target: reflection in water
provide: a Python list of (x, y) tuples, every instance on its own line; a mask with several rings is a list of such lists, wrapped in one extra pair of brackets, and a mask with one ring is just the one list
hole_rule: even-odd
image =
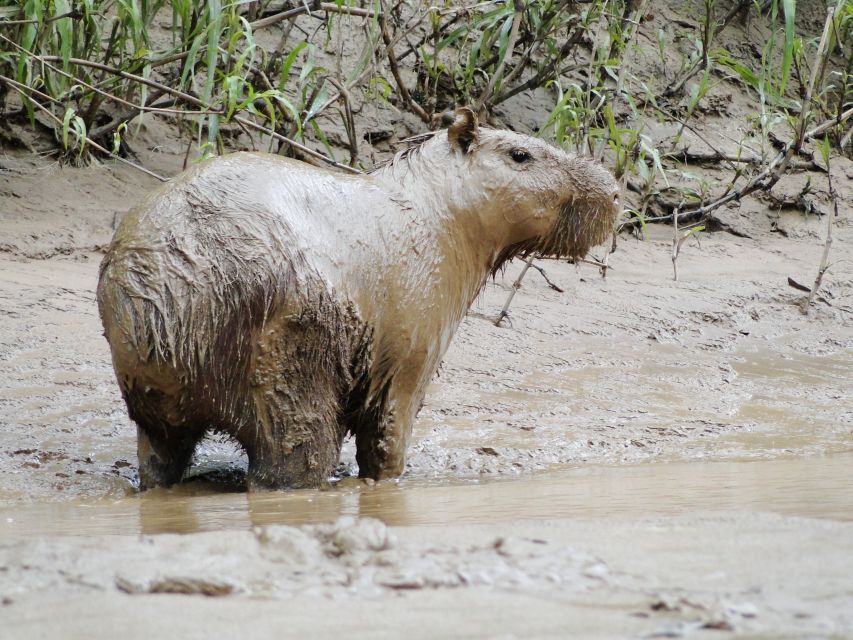
[(33, 505), (0, 512), (0, 539), (7, 540), (45, 534), (147, 534), (240, 529), (269, 524), (297, 525), (332, 521), (341, 516), (376, 517), (390, 525), (490, 523), (515, 520), (592, 519), (670, 515), (699, 511), (761, 511), (853, 521), (853, 452), (837, 456), (748, 461), (659, 463), (628, 466), (574, 468), (515, 480), (433, 484), (421, 482), (386, 482), (372, 488), (350, 483), (324, 491), (306, 490), (264, 493), (222, 493), (220, 486), (195, 482), (168, 490), (156, 490), (113, 502)]
[[(195, 499), (191, 494), (179, 499), (174, 499), (167, 490), (156, 489), (141, 494), (137, 497), (140, 532), (144, 534), (175, 533), (204, 529), (208, 528), (207, 517), (197, 514), (197, 510), (202, 501)], [(210, 496), (210, 502), (215, 501), (215, 496)], [(214, 518), (215, 511), (210, 514)]]

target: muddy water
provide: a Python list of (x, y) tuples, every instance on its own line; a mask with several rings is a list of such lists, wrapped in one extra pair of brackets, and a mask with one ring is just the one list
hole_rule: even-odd
[(687, 462), (564, 469), (519, 480), (462, 483), (438, 485), (420, 482), (385, 483), (369, 488), (356, 483), (323, 491), (299, 491), (284, 493), (222, 493), (222, 488), (196, 483), (169, 490), (157, 490), (122, 500), (55, 504), (38, 504), (0, 511), (0, 540), (24, 539), (34, 535), (86, 535), (178, 533), (245, 528), (268, 524), (300, 524), (328, 522), (345, 515), (378, 518), (390, 525), (445, 525), (557, 519), (598, 519), (679, 514), (700, 511), (762, 511), (847, 521), (853, 520), (853, 453), (832, 456), (715, 462)]
[(729, 444), (746, 451), (813, 452), (847, 449), (853, 445), (853, 354), (847, 351), (834, 356), (814, 356), (791, 352), (785, 356), (767, 351), (755, 351), (741, 354), (732, 364), (741, 381), (750, 385), (750, 393), (739, 405), (733, 419), (747, 427), (720, 439), (721, 448)]
[[(489, 463), (516, 465), (527, 472), (510, 480), (464, 480), (453, 466), (416, 450), (412, 458), (428, 460), (399, 483), (389, 482), (369, 489), (350, 479), (327, 491), (251, 494), (197, 481), (173, 489), (123, 497), (131, 483), (123, 476), (75, 475), (68, 491), (73, 491), (79, 478), (91, 478), (103, 499), (87, 498), (77, 489), (77, 500), (0, 507), (0, 541), (47, 534), (125, 534), (243, 529), (262, 524), (300, 524), (332, 521), (343, 515), (376, 517), (391, 525), (485, 523), (535, 519), (640, 517), (708, 510), (766, 511), (853, 521), (853, 415), (848, 382), (853, 376), (853, 356), (848, 352), (827, 356), (735, 350), (720, 368), (728, 379), (715, 390), (685, 387), (685, 377), (696, 377), (692, 366), (677, 363), (683, 351), (669, 345), (653, 345), (654, 354), (641, 353), (636, 366), (583, 366), (573, 369), (523, 373), (516, 389), (485, 387), (469, 390), (466, 400), (473, 408), (451, 416), (442, 412), (424, 421), (425, 437), (438, 452), (463, 451)], [(585, 414), (594, 427), (604, 419), (597, 406), (583, 407), (606, 390), (604, 401), (611, 406), (613, 390), (602, 378), (643, 388), (646, 407), (607, 427), (619, 435), (611, 449), (625, 462), (652, 460), (642, 464), (602, 464), (604, 456), (579, 464), (570, 457), (602, 433), (580, 434)], [(133, 443), (85, 430), (76, 436), (95, 459), (112, 461), (128, 454)], [(691, 445), (682, 435), (694, 425), (711, 423), (737, 425)], [(624, 448), (626, 439), (656, 437), (665, 430), (678, 433), (672, 446), (655, 449), (648, 439), (644, 449)], [(568, 464), (561, 462), (546, 472), (531, 472), (531, 462), (548, 464), (542, 453), (561, 449), (567, 450)], [(435, 405), (458, 409), (463, 403), (439, 384), (435, 384)], [(45, 453), (43, 463), (31, 462), (20, 473), (53, 473), (53, 461)], [(208, 447), (214, 469), (237, 453)], [(100, 438), (116, 449), (102, 450), (86, 442)], [(61, 443), (40, 442), (43, 449), (62, 453)], [(649, 452), (630, 459), (625, 452)], [(514, 421), (529, 428), (514, 428)]]
[[(481, 450), (484, 444), (497, 451), (495, 457), (469, 467), (484, 473), (507, 473), (508, 463), (528, 471), (546, 460), (554, 464), (576, 464), (584, 460), (601, 463), (672, 462), (689, 459), (775, 458), (781, 456), (843, 454), (853, 448), (853, 353), (849, 349), (826, 356), (771, 348), (690, 350), (681, 346), (655, 343), (643, 344), (613, 341), (610, 346), (588, 345), (585, 349), (596, 354), (568, 353), (546, 358), (546, 362), (508, 382), (489, 380), (461, 393), (452, 382), (436, 381), (422, 419), (423, 430), (446, 451)], [(464, 472), (466, 460), (457, 465)]]

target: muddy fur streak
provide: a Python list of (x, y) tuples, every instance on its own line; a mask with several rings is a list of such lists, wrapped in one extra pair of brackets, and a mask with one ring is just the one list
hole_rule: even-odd
[(536, 251), (558, 256), (580, 257), (610, 234), (618, 208), (617, 187), (611, 175), (596, 163), (570, 156), (538, 140), (510, 132), (479, 127), (472, 112), (461, 108), (448, 128), (369, 175), (344, 175), (273, 155), (237, 153), (202, 163), (170, 182), (125, 217), (101, 265), (98, 302), (119, 386), (137, 428), (141, 488), (179, 482), (196, 445), (209, 428), (237, 438), (249, 456), (249, 486), (261, 488), (312, 487), (324, 483), (338, 462), (342, 440), (348, 432), (355, 434), (360, 476), (378, 479), (397, 476), (404, 470), (406, 447), (426, 388), (461, 321), (489, 274), (520, 252)]

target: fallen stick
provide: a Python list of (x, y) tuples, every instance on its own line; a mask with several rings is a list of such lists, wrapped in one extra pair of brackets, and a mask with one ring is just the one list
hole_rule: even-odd
[(271, 26), (295, 16), (303, 14), (309, 14), (314, 11), (321, 11), (329, 13), (337, 13), (371, 18), (377, 15), (373, 10), (356, 7), (351, 7), (334, 3), (324, 2), (305, 2), (302, 6), (296, 7), (253, 22), (249, 24), (253, 31), (259, 29)]

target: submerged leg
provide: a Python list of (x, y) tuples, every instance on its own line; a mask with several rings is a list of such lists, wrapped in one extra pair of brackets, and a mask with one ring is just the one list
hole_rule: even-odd
[(405, 466), (405, 446), (398, 437), (386, 431), (377, 430), (371, 433), (360, 434), (356, 438), (356, 459), (359, 466), (359, 478), (370, 478), (374, 480), (399, 477), (403, 473)]
[(288, 393), (276, 392), (265, 397), (263, 403), (256, 403), (256, 430), (248, 437), (239, 437), (249, 457), (248, 483), (250, 489), (277, 489), (319, 487), (326, 482), (338, 464), (344, 432), (337, 423), (337, 402), (332, 390), (324, 391), (315, 388), (304, 392), (292, 390)]
[(366, 425), (361, 425), (356, 432), (356, 458), (359, 468), (359, 477), (377, 480), (399, 477), (405, 469), (406, 452), (414, 418), (417, 411), (412, 408), (415, 401), (411, 394), (392, 388), (389, 393), (388, 398), (377, 419)]
[(184, 426), (165, 428), (149, 428), (137, 425), (138, 441), (137, 446), (140, 482), (140, 489), (144, 490), (158, 486), (168, 486), (180, 482), (189, 464), (196, 446), (204, 434), (204, 429)]
[(310, 488), (318, 488), (328, 481), (339, 461), (340, 445), (333, 443), (312, 443), (308, 442), (290, 449), (278, 448), (255, 450), (249, 457), (248, 486), (249, 490), (268, 490)]

